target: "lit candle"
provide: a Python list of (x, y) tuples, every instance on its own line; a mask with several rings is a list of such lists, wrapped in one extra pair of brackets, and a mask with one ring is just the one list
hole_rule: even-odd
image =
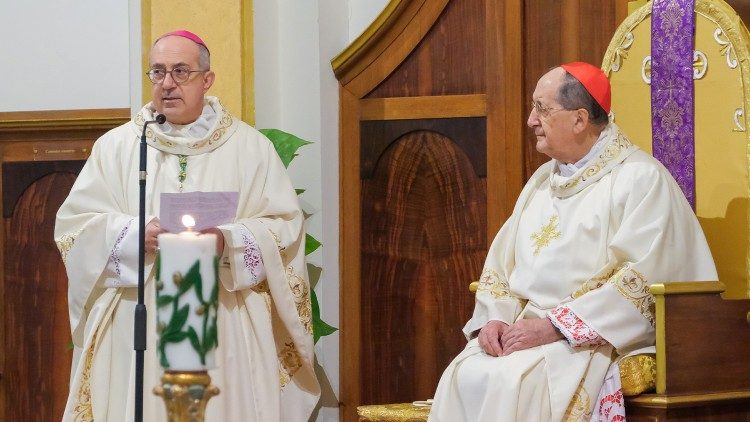
[(214, 352), (217, 346), (218, 334), (216, 312), (218, 301), (216, 255), (216, 234), (201, 234), (191, 231), (196, 221), (187, 214), (182, 220), (187, 229), (179, 234), (163, 233), (158, 236), (159, 256), (157, 267), (157, 330), (159, 337), (157, 348), (162, 367), (171, 371), (204, 371), (214, 366)]

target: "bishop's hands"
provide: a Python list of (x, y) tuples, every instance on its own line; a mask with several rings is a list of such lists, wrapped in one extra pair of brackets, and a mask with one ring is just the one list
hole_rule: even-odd
[[(154, 254), (158, 249), (158, 235), (162, 233), (168, 232), (160, 226), (160, 222), (158, 218), (154, 218), (145, 226), (145, 249), (146, 253)], [(224, 246), (224, 237), (222, 232), (218, 228), (214, 227), (208, 229), (202, 230), (201, 233), (211, 233), (216, 235), (217, 241), (217, 256), (222, 257)]]
[(480, 346), (484, 352), (492, 356), (503, 356), (503, 347), (501, 342), (501, 338), (505, 330), (507, 330), (509, 326), (507, 324), (497, 320), (491, 320), (479, 331), (478, 340)]
[(523, 350), (561, 340), (565, 337), (554, 327), (548, 318), (535, 318), (533, 319), (523, 319), (509, 325), (499, 321), (490, 321), (480, 330), (478, 338), (480, 346), (485, 353), (494, 356), (506, 356), (516, 351)]
[(166, 233), (166, 230), (162, 229), (158, 218), (154, 218), (146, 225), (145, 230), (145, 252), (147, 253), (154, 254), (158, 248), (158, 240), (157, 236), (162, 233)]

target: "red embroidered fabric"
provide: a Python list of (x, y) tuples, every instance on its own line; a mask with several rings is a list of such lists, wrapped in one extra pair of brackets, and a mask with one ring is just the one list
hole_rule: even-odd
[(566, 338), (571, 346), (576, 347), (587, 347), (608, 344), (605, 340), (574, 313), (571, 309), (564, 305), (562, 305), (553, 309), (548, 313), (548, 317), (554, 326), (557, 327)]

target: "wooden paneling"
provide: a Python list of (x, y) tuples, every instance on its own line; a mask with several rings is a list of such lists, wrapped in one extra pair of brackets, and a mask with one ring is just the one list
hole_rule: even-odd
[(0, 310), (0, 353), (0, 420), (15, 421), (47, 421), (61, 418), (68, 392), (71, 358), (67, 297), (67, 281), (63, 265), (53, 239), (56, 212), (68, 193), (95, 139), (114, 127), (127, 122), (130, 109), (105, 110), (68, 110), (0, 113), (0, 147), (3, 229), (0, 233)]
[[(524, 63), (525, 74), (523, 103), (518, 106), (523, 107), (526, 118), (530, 111), (530, 104), (537, 80), (550, 69), (564, 63), (572, 61), (585, 61), (593, 64), (600, 65), (611, 38), (624, 15), (628, 0), (527, 0), (524, 4), (523, 30), (525, 44)], [(548, 161), (549, 157), (536, 151), (534, 135), (527, 129), (524, 144), (525, 179), (528, 179), (539, 166)]]
[(485, 30), (483, 14), (484, 10), (484, 0), (450, 1), (443, 13), (417, 47), (399, 67), (367, 97), (374, 98), (443, 95), (474, 94), (485, 92), (484, 39)]
[(386, 120), (440, 118), (445, 116), (464, 117), (485, 116), (487, 107), (485, 95), (481, 94), (474, 95), (460, 95), (438, 96), (381, 98), (365, 99), (361, 101), (362, 113), (362, 120)]
[[(362, 186), (362, 226), (361, 315), (362, 403), (369, 404), (409, 401), (433, 396), (441, 372), (466, 343), (460, 329), (473, 306), (473, 297), (467, 291), (467, 283), (480, 273), (485, 254), (486, 189), (485, 180), (477, 176), (469, 159), (453, 141), (433, 131), (412, 131), (403, 136), (381, 156), (371, 178), (364, 180)], [(375, 133), (389, 133), (384, 129)], [(363, 145), (369, 140), (363, 136)]]
[(486, 137), (485, 118), (473, 118), (426, 119), (414, 120), (380, 121), (362, 121), (360, 130), (362, 142), (360, 159), (361, 165), (360, 171), (362, 180), (371, 178), (385, 150), (408, 133), (421, 130), (438, 133), (452, 140), (462, 151), (469, 161), (476, 176), (484, 178), (486, 174)]
[[(717, 294), (667, 295), (666, 306), (666, 346), (667, 394), (697, 394), (719, 389), (723, 391), (750, 390), (750, 329), (750, 322), (746, 319), (750, 310), (750, 300), (724, 300)], [(716, 353), (716, 342), (721, 342), (721, 349), (734, 352), (726, 353)], [(710, 310), (710, 324), (705, 323), (707, 315), (694, 310)], [(695, 339), (706, 339), (705, 343)]]
[[(69, 347), (71, 339), (67, 305), (67, 280), (60, 256), (53, 239), (55, 214), (67, 195), (76, 175), (68, 173), (55, 173), (44, 177), (28, 186), (15, 205), (13, 216), (4, 220), (5, 244), (9, 246), (5, 251), (4, 282), (4, 360), (2, 381), (5, 387), (4, 421), (47, 421), (60, 419), (65, 406), (68, 389), (72, 351)], [(36, 169), (5, 164), (3, 173), (4, 179), (20, 179), (20, 172), (34, 171)]]

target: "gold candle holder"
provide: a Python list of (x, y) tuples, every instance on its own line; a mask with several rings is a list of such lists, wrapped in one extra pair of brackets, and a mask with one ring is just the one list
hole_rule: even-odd
[(211, 384), (211, 379), (207, 371), (166, 371), (161, 379), (162, 384), (154, 388), (154, 394), (162, 397), (165, 403), (169, 422), (203, 422), (205, 417), (205, 410), (209, 399), (219, 394), (219, 388)]

